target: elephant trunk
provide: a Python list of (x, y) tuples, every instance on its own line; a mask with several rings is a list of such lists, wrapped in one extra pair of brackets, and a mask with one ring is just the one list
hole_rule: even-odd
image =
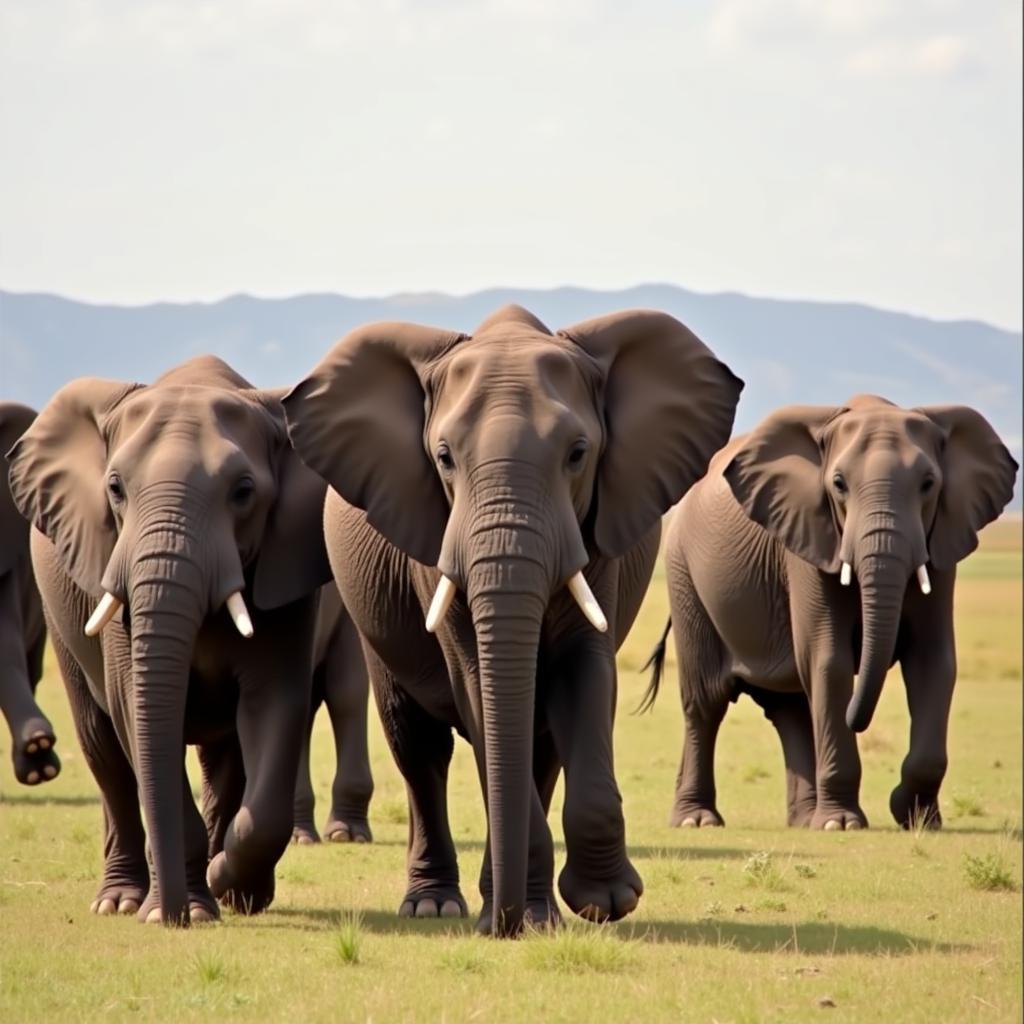
[(196, 635), (207, 608), (205, 576), (180, 523), (148, 524), (140, 541), (152, 552), (135, 558), (129, 582), (133, 676), (134, 749), (135, 765), (155, 875), (162, 921), (165, 925), (186, 926), (190, 923), (185, 869), (183, 783), (184, 718), (191, 660)]
[(860, 588), (862, 616), (862, 642), (856, 686), (846, 714), (847, 725), (855, 732), (863, 732), (870, 723), (877, 705), (885, 678), (893, 662), (899, 629), (902, 606), (910, 570), (909, 551), (903, 551), (907, 546), (893, 529), (879, 529), (865, 537), (862, 545), (870, 550), (858, 560), (857, 574)]

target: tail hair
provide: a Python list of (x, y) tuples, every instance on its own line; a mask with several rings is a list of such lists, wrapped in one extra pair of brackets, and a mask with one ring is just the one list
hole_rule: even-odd
[(664, 668), (666, 653), (667, 638), (671, 628), (671, 618), (669, 618), (661, 637), (641, 671), (653, 670), (651, 680), (639, 704), (634, 710), (633, 714), (643, 714), (650, 710), (656, 701)]

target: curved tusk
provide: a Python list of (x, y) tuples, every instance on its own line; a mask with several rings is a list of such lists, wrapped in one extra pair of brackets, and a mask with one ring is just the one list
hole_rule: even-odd
[(607, 631), (608, 625), (606, 618), (600, 606), (589, 587), (581, 570), (577, 572), (569, 581), (567, 585), (572, 595), (588, 620), (598, 631), (603, 633)]
[(846, 586), (850, 585), (852, 578), (852, 568), (849, 562), (843, 562), (841, 568), (840, 579), (841, 585)]
[(442, 574), (426, 616), (425, 624), (426, 630), (430, 633), (434, 633), (440, 623), (446, 615), (453, 601), (457, 589), (455, 583), (446, 576)]
[(96, 637), (123, 606), (121, 601), (110, 593), (106, 591), (84, 627), (84, 634), (89, 637)]
[(923, 564), (917, 568), (917, 578), (921, 591), (925, 596), (931, 593), (931, 586), (929, 577), (926, 566)]
[(235, 591), (227, 598), (226, 607), (239, 633), (246, 638), (252, 638), (254, 631), (252, 622), (240, 591)]

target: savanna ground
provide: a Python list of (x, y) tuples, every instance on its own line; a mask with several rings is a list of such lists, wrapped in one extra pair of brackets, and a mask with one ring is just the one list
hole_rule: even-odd
[[(950, 725), (950, 768), (941, 798), (947, 826), (939, 835), (898, 832), (889, 817), (887, 800), (906, 746), (908, 720), (899, 678), (890, 676), (875, 722), (860, 743), (865, 767), (862, 802), (873, 827), (865, 833), (814, 833), (784, 828), (784, 774), (776, 736), (751, 701), (742, 699), (723, 724), (718, 761), (720, 807), (729, 825), (725, 830), (672, 830), (666, 825), (681, 739), (681, 715), (673, 668), (652, 715), (630, 716), (646, 683), (639, 670), (666, 620), (666, 598), (661, 574), (653, 582), (644, 611), (620, 658), (621, 701), (616, 736), (617, 774), (624, 797), (629, 847), (647, 888), (638, 913), (606, 928), (577, 923), (557, 934), (502, 944), (473, 935), (473, 922), (399, 920), (406, 835), (404, 791), (371, 710), (371, 746), (377, 792), (371, 810), (375, 845), (292, 847), (279, 865), (277, 900), (269, 912), (251, 920), (227, 914), (223, 923), (177, 933), (87, 912), (101, 871), (100, 812), (95, 787), (75, 743), (60, 682), (50, 661), (40, 695), (58, 730), (64, 772), (55, 783), (34, 791), (16, 786), (5, 749), (0, 752), (0, 1020), (194, 1018), (391, 1021), (641, 1020), (730, 1022), (820, 1020), (1009, 1021), (1021, 1018), (1022, 875), (1021, 523), (1011, 518), (986, 530), (981, 549), (961, 568), (957, 605), (960, 675)], [(480, 908), (475, 885), (485, 832), (480, 798), (468, 746), (457, 746), (451, 789), (452, 819), (471, 913)], [(332, 764), (329, 733), (321, 718), (314, 750), (319, 819), (326, 811)], [(551, 821), (560, 838), (558, 797)]]

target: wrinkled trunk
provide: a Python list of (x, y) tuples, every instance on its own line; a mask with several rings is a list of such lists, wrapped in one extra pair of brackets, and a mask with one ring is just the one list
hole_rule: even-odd
[(130, 585), (134, 703), (135, 765), (164, 924), (188, 926), (189, 914), (185, 867), (183, 791), (184, 717), (190, 665), (195, 638), (205, 610), (205, 580), (180, 524), (166, 524), (146, 529), (147, 539), (140, 541), (154, 552), (135, 558)]
[(893, 553), (873, 553), (859, 562), (858, 573), (862, 611), (862, 643), (856, 687), (846, 715), (847, 725), (856, 732), (864, 731), (870, 723), (877, 705), (885, 678), (893, 661), (909, 570), (907, 561)]

